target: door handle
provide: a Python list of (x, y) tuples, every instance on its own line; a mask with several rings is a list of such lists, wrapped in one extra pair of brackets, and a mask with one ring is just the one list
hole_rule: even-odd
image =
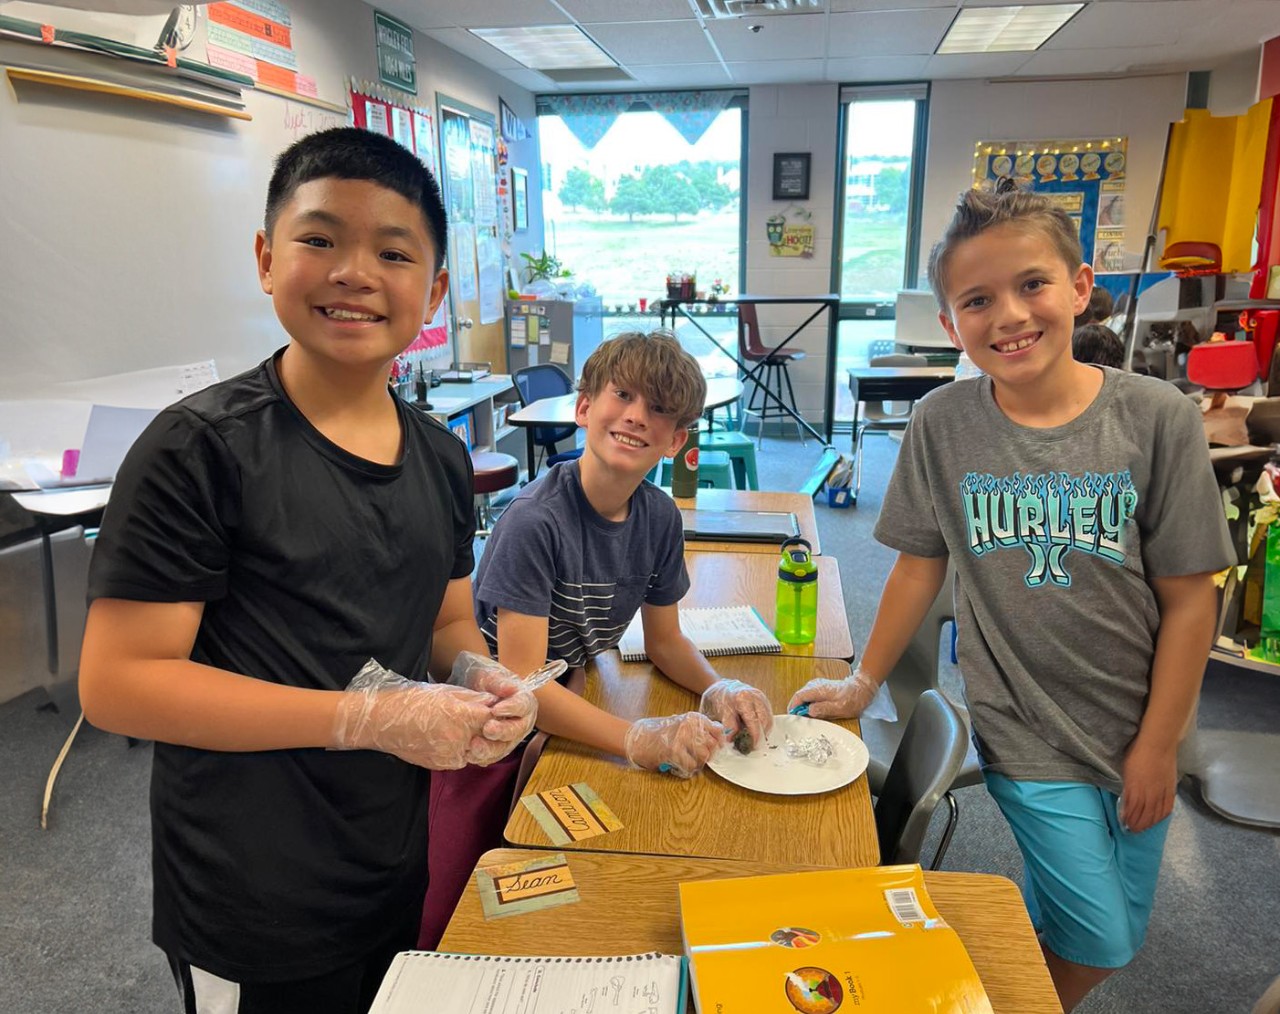
[(469, 329), (473, 327), (473, 320), (470, 318), (460, 318), (458, 322), (459, 328)]

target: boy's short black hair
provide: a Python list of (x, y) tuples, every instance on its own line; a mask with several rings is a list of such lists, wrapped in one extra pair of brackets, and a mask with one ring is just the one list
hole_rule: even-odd
[(1118, 335), (1109, 327), (1095, 322), (1077, 327), (1073, 333), (1072, 344), (1073, 357), (1080, 362), (1119, 368), (1123, 368), (1124, 358), (1124, 346)]
[(397, 193), (420, 208), (436, 251), (436, 271), (443, 266), (447, 249), (447, 220), (439, 186), (430, 170), (401, 144), (383, 135), (355, 127), (341, 127), (314, 133), (296, 142), (278, 156), (268, 187), (264, 225), (269, 238), (281, 209), (300, 186), (315, 179), (330, 178), (370, 181)]

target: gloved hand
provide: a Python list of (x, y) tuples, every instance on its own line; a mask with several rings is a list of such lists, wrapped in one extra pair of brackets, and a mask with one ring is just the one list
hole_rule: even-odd
[[(335, 714), (332, 748), (342, 750), (374, 750), (389, 753), (415, 765), (438, 770), (458, 769), (466, 765), (469, 751), (485, 751), (489, 743), (481, 730), (494, 719), (495, 696), (460, 687), (408, 680), (370, 660), (341, 694)], [(516, 744), (504, 743), (503, 756)]]
[(875, 698), (881, 686), (878, 682), (858, 669), (845, 679), (837, 680), (819, 678), (812, 680), (794, 694), (788, 705), (788, 712), (805, 702), (810, 705), (808, 712), (809, 717), (824, 719), (843, 719), (859, 717)]
[(483, 728), (482, 735), (492, 744), (481, 749), (469, 751), (466, 761), (484, 766), (503, 757), (532, 731), (537, 715), (537, 700), (516, 674), (489, 657), (463, 651), (455, 658), (448, 684), (491, 695), (497, 700), (492, 709), (493, 717)]
[(703, 692), (699, 708), (700, 712), (720, 722), (727, 729), (727, 734), (731, 739), (741, 730), (745, 730), (753, 747), (757, 744), (771, 731), (773, 723), (772, 706), (763, 692), (739, 680), (721, 678)]
[(627, 760), (638, 767), (655, 770), (666, 764), (675, 775), (688, 778), (699, 772), (714, 753), (725, 741), (725, 731), (720, 724), (695, 711), (672, 716), (639, 719), (632, 724), (625, 737), (624, 749)]

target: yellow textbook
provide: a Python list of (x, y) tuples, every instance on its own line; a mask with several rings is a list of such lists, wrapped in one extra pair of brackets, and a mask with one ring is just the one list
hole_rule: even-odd
[(942, 920), (927, 893), (919, 865), (824, 871), (683, 883), (679, 885), (683, 933), (697, 1010), (702, 1014), (846, 1014), (991, 1013), (990, 1001), (958, 935)]

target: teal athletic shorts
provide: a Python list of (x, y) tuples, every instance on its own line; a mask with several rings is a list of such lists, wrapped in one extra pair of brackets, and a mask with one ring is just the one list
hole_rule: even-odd
[(1153, 903), (1169, 818), (1138, 834), (1122, 829), (1117, 813), (1118, 795), (1086, 783), (1020, 781), (985, 771), (986, 785), (1009, 823), (1025, 862), (1024, 897), (1032, 922), (1046, 946), (1058, 956), (1078, 964), (1103, 968), (1119, 968), (1130, 962), (1142, 946)]

